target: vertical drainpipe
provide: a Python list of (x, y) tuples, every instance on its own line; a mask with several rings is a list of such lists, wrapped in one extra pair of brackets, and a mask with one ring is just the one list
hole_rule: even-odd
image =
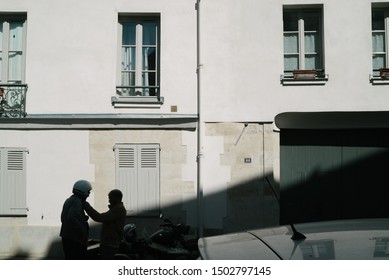
[(202, 172), (203, 146), (202, 135), (203, 128), (202, 115), (201, 108), (202, 110), (201, 95), (201, 71), (200, 46), (200, 0), (196, 0), (196, 22), (197, 28), (196, 37), (197, 59), (197, 67), (196, 71), (197, 75), (197, 112), (198, 116), (197, 133), (197, 155), (196, 159), (197, 163), (197, 226), (198, 230), (197, 234), (199, 238), (203, 236), (203, 195)]

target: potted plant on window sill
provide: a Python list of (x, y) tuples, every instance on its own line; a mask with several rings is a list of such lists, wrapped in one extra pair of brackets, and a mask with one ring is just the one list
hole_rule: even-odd
[(294, 79), (315, 79), (316, 75), (317, 75), (317, 71), (313, 69), (311, 70), (295, 70), (293, 71), (293, 75)]
[(383, 68), (379, 69), (379, 74), (382, 79), (389, 79), (389, 68)]

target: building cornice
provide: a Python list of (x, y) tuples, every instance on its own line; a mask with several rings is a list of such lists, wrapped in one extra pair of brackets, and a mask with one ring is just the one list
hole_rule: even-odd
[(0, 129), (86, 129), (170, 129), (195, 130), (197, 125), (198, 116), (194, 114), (30, 114), (23, 118), (8, 118), (6, 117), (0, 118)]

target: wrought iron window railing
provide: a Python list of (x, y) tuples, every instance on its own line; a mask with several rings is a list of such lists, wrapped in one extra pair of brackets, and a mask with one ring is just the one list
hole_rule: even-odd
[(25, 106), (26, 108), (26, 100), (27, 84), (0, 84), (0, 117), (25, 117), (26, 115)]
[(154, 96), (159, 97), (159, 86), (116, 86), (117, 92), (118, 97), (124, 96), (122, 97), (135, 96)]

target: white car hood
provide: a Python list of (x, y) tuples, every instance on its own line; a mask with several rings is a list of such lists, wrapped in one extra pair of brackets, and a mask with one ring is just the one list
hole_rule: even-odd
[(352, 260), (389, 259), (389, 219), (369, 219), (365, 220), (350, 220), (310, 223), (295, 225), (295, 227), (300, 233), (304, 234), (306, 238), (301, 240), (291, 240), (293, 234), (290, 225), (264, 229), (251, 230), (244, 232), (201, 238), (198, 243), (200, 252), (202, 259), (213, 259), (217, 260), (230, 259), (242, 260), (257, 259), (271, 260), (276, 259), (298, 260), (309, 259), (313, 260), (318, 259), (343, 259)]

